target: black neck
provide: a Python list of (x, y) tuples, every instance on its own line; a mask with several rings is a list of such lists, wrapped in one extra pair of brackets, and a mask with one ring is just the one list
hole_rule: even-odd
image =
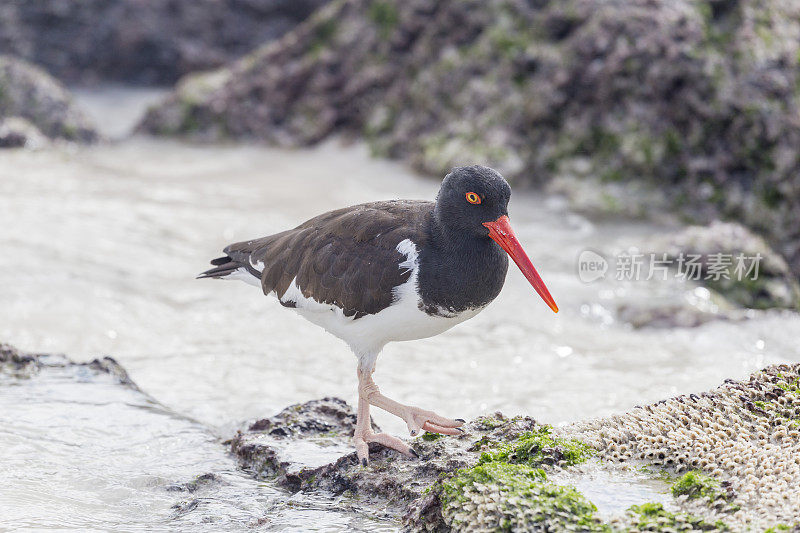
[(430, 314), (453, 315), (469, 309), (482, 308), (494, 299), (499, 293), (504, 283), (508, 265), (508, 258), (505, 252), (490, 238), (461, 231), (450, 231), (433, 216), (430, 220), (428, 231), (429, 239), (420, 254), (420, 266), (418, 284), (424, 310)]

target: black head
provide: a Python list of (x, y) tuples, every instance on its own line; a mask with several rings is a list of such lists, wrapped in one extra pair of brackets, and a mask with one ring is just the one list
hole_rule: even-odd
[[(512, 230), (507, 213), (507, 205), (510, 198), (511, 190), (505, 179), (493, 169), (478, 165), (455, 168), (444, 179), (438, 195), (435, 207), (435, 218), (440, 227), (444, 228), (453, 246), (464, 246), (471, 250), (481, 249), (481, 245), (474, 238), (491, 239), (511, 257), (538, 293), (553, 311), (558, 312), (558, 307), (546, 287)], [(463, 239), (467, 235), (473, 239)]]
[(489, 232), (484, 223), (494, 221), (507, 214), (507, 207), (511, 193), (511, 189), (507, 182), (496, 170), (480, 165), (454, 168), (444, 179), (436, 199), (435, 216), (441, 225), (451, 231), (467, 232), (480, 237), (488, 237)]

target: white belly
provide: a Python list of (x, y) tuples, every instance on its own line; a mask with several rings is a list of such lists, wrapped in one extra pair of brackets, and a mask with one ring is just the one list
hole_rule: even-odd
[[(419, 309), (419, 299), (415, 291), (413, 295), (404, 295), (390, 306), (375, 314), (363, 316), (357, 319), (345, 316), (340, 308), (329, 304), (303, 305), (297, 304), (296, 311), (309, 321), (320, 326), (349, 344), (354, 351), (360, 355), (371, 352), (378, 352), (387, 342), (412, 340), (435, 336), (476, 315), (481, 309), (472, 309), (450, 316), (432, 316)], [(404, 289), (408, 282), (397, 289)]]
[(397, 249), (406, 256), (406, 261), (399, 264), (398, 268), (409, 270), (411, 274), (407, 282), (393, 289), (394, 299), (393, 304), (375, 314), (367, 315), (357, 318), (345, 316), (342, 309), (335, 305), (318, 302), (303, 295), (295, 280), (280, 298), (283, 303), (292, 302), (296, 311), (309, 321), (320, 326), (346, 342), (361, 360), (362, 368), (371, 368), (378, 354), (385, 344), (394, 341), (406, 341), (435, 336), (478, 314), (483, 308), (470, 309), (459, 313), (443, 313), (448, 316), (429, 315), (420, 308), (421, 299), (417, 290), (419, 265), (417, 249), (413, 242), (407, 239), (398, 244)]

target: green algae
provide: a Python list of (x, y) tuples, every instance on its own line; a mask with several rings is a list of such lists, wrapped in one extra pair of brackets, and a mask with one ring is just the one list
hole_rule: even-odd
[(439, 440), (445, 436), (442, 434), (427, 432), (427, 431), (421, 435), (420, 438), (424, 441), (432, 442), (435, 441)]
[[(751, 403), (757, 408), (759, 414), (769, 417), (774, 421), (778, 423), (783, 423), (794, 428), (800, 428), (800, 418), (796, 409), (792, 404), (788, 405), (784, 405), (773, 396), (762, 400), (755, 400)], [(788, 394), (794, 397), (800, 397), (800, 377), (796, 378), (789, 378), (781, 373), (777, 373), (779, 380), (773, 384), (779, 389), (782, 390), (784, 395)]]
[(500, 427), (508, 422), (507, 420), (501, 419), (495, 416), (487, 415), (485, 416), (480, 416), (475, 420), (475, 424), (477, 425), (482, 429), (487, 430), (491, 430)]
[(378, 27), (382, 39), (386, 40), (397, 25), (399, 21), (399, 14), (396, 6), (390, 2), (381, 0), (375, 0), (370, 6), (368, 12), (369, 17)]
[(549, 530), (576, 529), (582, 531), (611, 531), (610, 527), (602, 523), (595, 515), (597, 508), (574, 488), (548, 483), (544, 471), (519, 464), (511, 464), (500, 462), (493, 462), (466, 469), (459, 470), (454, 477), (443, 483), (441, 498), (444, 516), (452, 516), (453, 525), (458, 526), (465, 518), (468, 523), (470, 518), (459, 514), (470, 502), (495, 497), (496, 503), (492, 512), (497, 521), (497, 530), (506, 531), (525, 529), (537, 525)]
[(788, 383), (784, 375), (780, 373), (776, 374), (784, 382), (779, 382), (775, 385), (787, 392), (800, 395), (800, 377), (796, 378)]
[(676, 480), (671, 489), (673, 496), (677, 497), (685, 494), (689, 499), (706, 498), (713, 500), (725, 497), (721, 489), (719, 481), (697, 470), (693, 470), (686, 473)]
[(534, 430), (526, 432), (511, 442), (499, 444), (495, 449), (484, 452), (479, 460), (479, 464), (485, 464), (491, 462), (500, 462), (514, 464), (524, 464), (533, 468), (537, 468), (544, 464), (567, 466), (572, 466), (583, 462), (593, 455), (593, 450), (587, 445), (575, 439), (567, 439), (553, 436), (551, 426), (541, 426)]
[(712, 531), (726, 531), (730, 529), (722, 520), (711, 523), (700, 518), (686, 513), (674, 513), (665, 509), (662, 503), (647, 503), (631, 506), (628, 510), (628, 515), (633, 521), (634, 526), (641, 531), (672, 531), (679, 530)]
[(492, 483), (500, 484), (515, 492), (522, 490), (532, 483), (540, 482), (546, 479), (546, 475), (542, 469), (532, 469), (523, 465), (517, 465), (495, 462), (458, 470), (455, 476), (443, 483), (441, 501), (445, 503), (460, 502), (464, 501), (464, 491), (466, 487), (479, 483), (483, 484)]
[(792, 526), (784, 524), (779, 524), (777, 525), (766, 529), (764, 533), (777, 533), (781, 531), (790, 531), (796, 527), (798, 527), (798, 525)]
[(718, 480), (697, 470), (693, 470), (686, 473), (678, 478), (671, 487), (671, 492), (674, 497), (685, 496), (691, 499), (707, 498), (710, 503), (723, 501), (729, 504), (721, 511), (726, 512), (734, 512), (740, 509), (739, 505), (731, 503), (731, 497), (722, 487)]
[[(549, 482), (543, 466), (572, 466), (583, 462), (592, 455), (593, 450), (580, 441), (553, 436), (551, 426), (540, 426), (508, 442), (497, 443), (483, 437), (472, 449), (490, 448), (482, 453), (476, 466), (459, 470), (450, 478), (442, 481), (440, 492), (443, 516), (456, 528), (489, 519), (497, 523), (497, 530), (504, 531), (531, 529), (597, 531), (610, 532), (611, 528), (594, 515), (598, 508), (573, 487)], [(483, 424), (502, 426), (510, 421), (484, 416)]]

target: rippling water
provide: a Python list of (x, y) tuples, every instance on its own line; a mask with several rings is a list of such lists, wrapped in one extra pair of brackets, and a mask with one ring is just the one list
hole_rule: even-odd
[[(9, 378), (0, 383), (2, 474), (1, 503), (21, 499), (17, 523), (69, 527), (70, 509), (95, 510), (90, 527), (129, 529), (167, 515), (174, 499), (138, 498), (141, 488), (227, 468), (218, 441), (247, 419), (271, 414), (288, 404), (332, 394), (355, 400), (355, 359), (343, 343), (241, 282), (199, 281), (193, 278), (229, 242), (262, 236), (293, 226), (322, 211), (364, 201), (393, 198), (434, 198), (439, 181), (415, 175), (401, 165), (370, 159), (365, 148), (330, 142), (314, 149), (293, 151), (241, 145), (196, 146), (174, 141), (131, 139), (93, 147), (57, 147), (35, 152), (11, 149), (0, 153), (0, 340), (27, 350), (66, 353), (78, 361), (109, 353), (119, 360), (139, 386), (166, 407), (152, 409), (105, 388), (87, 394), (52, 376), (40, 388), (34, 379), (22, 385)], [(388, 396), (454, 417), (470, 417), (493, 410), (529, 414), (553, 424), (607, 414), (675, 394), (709, 389), (728, 377), (739, 378), (766, 364), (800, 360), (800, 317), (788, 312), (759, 313), (741, 323), (714, 321), (698, 328), (635, 330), (614, 318), (618, 304), (643, 305), (692, 297), (694, 287), (676, 282), (581, 282), (576, 275), (576, 258), (583, 248), (609, 250), (638, 246), (667, 227), (635, 222), (590, 220), (569, 212), (559, 200), (517, 189), (509, 213), (520, 238), (562, 310), (553, 315), (513, 266), (501, 296), (479, 316), (436, 338), (389, 345), (379, 359), (375, 379)], [(150, 469), (155, 457), (133, 445), (151, 446), (163, 436), (170, 445), (162, 453), (164, 471)], [(242, 480), (260, 501), (284, 502), (276, 491)], [(322, 504), (307, 505), (308, 525), (333, 512)], [(392, 431), (402, 432), (405, 424), (378, 411), (376, 422)], [(76, 446), (83, 451), (79, 463), (69, 452)], [(258, 512), (245, 509), (241, 514), (257, 520)], [(123, 406), (112, 416), (106, 405)], [(13, 460), (4, 451), (13, 443)]]

